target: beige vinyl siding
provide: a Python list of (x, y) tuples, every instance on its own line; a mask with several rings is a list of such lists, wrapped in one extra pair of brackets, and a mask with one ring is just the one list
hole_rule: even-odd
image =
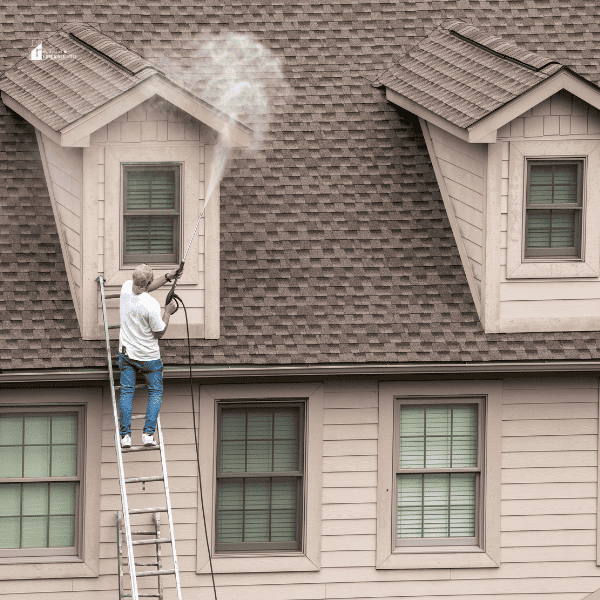
[[(498, 130), (498, 145), (501, 149), (502, 161), (501, 171), (500, 234), (499, 281), (500, 309), (499, 313), (500, 331), (523, 331), (529, 321), (532, 331), (555, 330), (594, 330), (600, 314), (600, 278), (595, 277), (585, 280), (565, 277), (558, 279), (507, 279), (509, 168), (510, 142), (528, 140), (600, 140), (600, 112), (564, 91), (552, 96)], [(547, 324), (538, 323), (542, 314)], [(588, 235), (596, 234), (588, 231)]]
[(481, 297), (482, 268), (484, 247), (483, 236), (483, 223), (485, 190), (486, 146), (482, 144), (470, 144), (453, 136), (432, 124), (428, 124), (434, 150), (448, 195), (451, 201), (478, 291)]
[[(199, 148), (198, 181), (198, 198), (185, 198), (185, 206), (195, 202), (201, 208), (205, 198), (205, 164), (210, 150), (217, 140), (215, 131), (163, 99), (153, 97), (94, 132), (90, 137), (91, 146), (96, 149), (98, 158), (97, 205), (97, 219), (98, 273), (85, 276), (96, 277), (99, 273), (109, 280), (114, 273), (108, 272), (105, 258), (109, 235), (116, 240), (120, 232), (107, 225), (106, 206), (106, 178), (114, 176), (107, 173), (107, 154), (111, 148), (124, 148), (139, 147), (141, 152), (154, 148)], [(205, 321), (205, 219), (201, 220), (196, 235), (198, 254), (197, 260), (198, 272), (194, 272), (195, 284), (178, 286), (178, 292), (187, 307), (192, 336), (205, 337), (201, 326)], [(185, 322), (183, 310), (172, 317), (167, 336), (185, 337)], [(103, 325), (101, 305), (98, 297), (94, 320), (96, 327), (95, 338), (103, 338)], [(107, 302), (109, 324), (118, 324), (118, 299)], [(163, 305), (167, 287), (151, 294)], [(106, 286), (106, 294), (119, 293), (121, 283)], [(183, 239), (182, 257), (190, 240)], [(157, 275), (161, 275), (170, 268), (156, 269)], [(118, 338), (118, 330), (110, 331), (111, 338)], [(189, 255), (186, 261), (187, 272), (191, 269)]]
[(73, 299), (78, 317), (81, 309), (82, 264), (81, 260), (82, 248), (81, 224), (82, 206), (82, 173), (83, 165), (81, 148), (69, 148), (60, 146), (43, 134), (39, 134), (42, 141), (41, 151), (50, 187), (50, 194), (64, 255), (65, 265), (72, 287)]
[[(256, 599), (295, 600), (337, 598), (381, 600), (406, 597), (487, 600), (579, 600), (600, 587), (600, 570), (596, 565), (597, 454), (598, 440), (598, 380), (594, 378), (508, 378), (502, 384), (501, 561), (500, 568), (375, 569), (377, 462), (377, 443), (379, 428), (378, 381), (333, 381), (324, 383), (321, 567), (318, 571), (216, 574), (219, 600)], [(196, 574), (197, 484), (189, 386), (166, 383), (161, 412), (174, 511), (176, 537), (184, 596), (211, 600), (210, 576)], [(0, 598), (22, 600), (34, 591), (40, 600), (113, 599), (117, 588), (115, 511), (121, 508), (114, 447), (114, 426), (109, 392), (105, 389), (103, 403), (100, 538), (100, 574), (98, 578), (0, 582)], [(143, 493), (140, 484), (129, 484), (131, 506), (138, 507), (162, 504), (162, 496), (156, 492), (163, 483), (149, 483)], [(151, 452), (136, 457), (127, 475), (160, 474)], [(138, 390), (134, 402), (134, 413), (145, 411), (146, 390)], [(134, 442), (141, 434), (141, 421), (134, 421)], [(167, 600), (173, 600), (172, 580), (167, 577)], [(139, 516), (135, 522), (150, 524), (150, 516)], [(146, 579), (141, 585), (146, 592), (151, 584)], [(451, 395), (453, 383), (449, 382), (446, 389)]]

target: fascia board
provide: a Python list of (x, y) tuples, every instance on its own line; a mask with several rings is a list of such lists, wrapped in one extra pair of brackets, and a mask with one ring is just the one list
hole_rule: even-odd
[(7, 92), (1, 91), (1, 97), (4, 104), (22, 117), (37, 129), (57, 144), (61, 146), (61, 138), (60, 133), (54, 130), (42, 121), (21, 104), (6, 93)]
[(214, 107), (201, 99), (196, 97), (162, 76), (157, 75), (152, 78), (157, 94), (218, 132), (231, 141), (235, 146), (248, 147), (253, 132), (250, 128)]
[(469, 143), (477, 143), (490, 134), (537, 105), (554, 94), (564, 89), (589, 104), (600, 109), (600, 90), (595, 86), (571, 71), (563, 69), (520, 96), (468, 128)]
[(154, 75), (61, 130), (61, 146), (73, 146), (77, 144), (84, 138), (121, 115), (155, 95), (163, 98), (225, 136), (236, 146), (247, 147), (250, 141), (252, 130), (246, 126), (226, 115), (202, 100), (195, 97), (160, 75)]
[(431, 123), (460, 139), (469, 142), (469, 135), (466, 129), (461, 128), (455, 125), (395, 91), (386, 86), (386, 99), (406, 110)]

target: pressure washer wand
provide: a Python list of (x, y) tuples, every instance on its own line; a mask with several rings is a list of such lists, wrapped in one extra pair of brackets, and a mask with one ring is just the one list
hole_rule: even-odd
[(165, 302), (166, 307), (174, 298), (176, 303), (176, 309), (172, 314), (178, 311), (180, 298), (175, 294), (175, 290), (178, 280), (182, 275), (186, 258), (198, 228), (201, 220), (204, 216), (207, 205), (210, 199), (210, 195), (205, 202), (200, 216), (198, 219), (194, 230), (183, 258), (177, 271), (172, 285), (167, 295)]

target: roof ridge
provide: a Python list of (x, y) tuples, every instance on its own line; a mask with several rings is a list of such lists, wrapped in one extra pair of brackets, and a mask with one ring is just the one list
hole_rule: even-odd
[(469, 43), (473, 44), (487, 51), (500, 56), (505, 59), (511, 60), (526, 68), (539, 72), (552, 65), (564, 66), (559, 61), (539, 55), (535, 53), (510, 42), (505, 41), (500, 37), (486, 33), (473, 25), (459, 19), (452, 19), (442, 24), (441, 28), (446, 30)]
[(104, 58), (128, 72), (131, 75), (136, 75), (146, 69), (152, 69), (159, 73), (164, 74), (155, 64), (91, 26), (84, 23), (72, 22), (64, 25), (61, 30), (91, 50), (99, 54)]

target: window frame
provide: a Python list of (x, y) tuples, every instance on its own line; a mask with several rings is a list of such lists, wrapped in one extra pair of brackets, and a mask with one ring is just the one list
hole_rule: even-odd
[[(200, 188), (200, 163), (204, 156), (209, 160), (208, 153), (195, 142), (194, 145), (136, 146), (122, 143), (117, 145), (107, 144), (103, 146), (104, 162), (104, 170), (101, 163), (99, 178), (104, 180), (105, 195), (104, 220), (104, 253), (103, 268), (106, 286), (120, 286), (130, 278), (135, 265), (122, 265), (122, 230), (121, 219), (123, 199), (122, 165), (136, 163), (177, 163), (181, 165), (180, 184), (180, 205), (182, 226), (179, 231), (181, 239), (193, 239), (186, 261), (186, 266), (178, 285), (196, 284), (200, 283), (199, 270), (200, 235), (192, 236), (199, 214), (199, 206), (204, 195)], [(85, 159), (86, 155), (90, 155), (89, 162), (102, 161), (102, 154), (99, 147), (90, 147), (90, 152), (84, 155), (84, 169), (87, 165)], [(149, 263), (158, 273), (169, 270), (169, 266), (176, 267), (177, 263), (156, 265)], [(215, 218), (208, 208), (214, 208), (217, 212), (219, 206), (211, 207), (213, 199), (218, 206), (218, 199), (213, 198), (207, 207), (206, 220)], [(204, 223), (205, 238), (213, 223)], [(109, 232), (119, 232), (114, 234), (106, 234)], [(102, 334), (99, 327), (98, 334)]]
[[(205, 516), (211, 550), (212, 566), (214, 573), (247, 573), (251, 572), (316, 571), (320, 568), (321, 525), (322, 503), (321, 499), (323, 458), (323, 382), (303, 384), (262, 384), (254, 385), (232, 384), (199, 386), (199, 411), (197, 424), (199, 437), (200, 463), (202, 475)], [(244, 552), (215, 552), (215, 515), (216, 488), (217, 424), (218, 402), (255, 403), (282, 402), (281, 400), (305, 403), (304, 429), (305, 433), (304, 454), (304, 508), (302, 528), (302, 550), (271, 550)], [(197, 539), (197, 573), (210, 573), (210, 568), (203, 522), (202, 506), (199, 501)], [(202, 430), (198, 429), (202, 422)]]
[[(583, 260), (583, 249), (585, 245), (582, 234), (585, 230), (585, 195), (586, 157), (575, 157), (568, 159), (561, 157), (549, 157), (544, 159), (536, 158), (526, 158), (526, 174), (525, 189), (523, 240), (523, 261), (538, 262), (549, 261), (574, 260)], [(575, 245), (572, 252), (566, 252), (572, 247), (564, 248), (528, 248), (526, 241), (527, 235), (527, 224), (530, 212), (538, 210), (567, 211), (579, 210), (578, 227), (575, 238)], [(577, 166), (577, 205), (563, 203), (541, 204), (531, 205), (529, 201), (531, 193), (530, 175), (532, 166), (536, 164), (556, 165), (561, 164), (572, 164)]]
[[(600, 140), (579, 139), (575, 140), (508, 141), (509, 156), (508, 190), (504, 190), (502, 194), (507, 194), (507, 234), (506, 279), (547, 279), (573, 277), (600, 277), (600, 240), (597, 235), (586, 235), (586, 232), (596, 232), (600, 227), (600, 202), (586, 202), (586, 190), (598, 189), (600, 185)], [(582, 194), (583, 210), (581, 236), (581, 257), (568, 256), (554, 257), (525, 257), (525, 217), (527, 190), (527, 160), (585, 160)]]
[[(121, 182), (122, 186), (120, 208), (121, 212), (120, 219), (120, 236), (121, 240), (120, 263), (121, 268), (130, 268), (142, 263), (150, 264), (158, 269), (172, 267), (179, 264), (182, 253), (182, 238), (181, 233), (184, 228), (182, 204), (181, 182), (183, 178), (183, 172), (184, 166), (182, 162), (175, 161), (171, 162), (121, 162)], [(175, 208), (171, 210), (156, 210), (130, 211), (126, 210), (126, 197), (128, 172), (136, 170), (140, 171), (150, 167), (156, 167), (160, 170), (172, 170), (175, 174), (176, 187), (175, 196)], [(168, 215), (175, 218), (174, 237), (174, 255), (148, 255), (138, 256), (126, 253), (126, 234), (125, 221), (128, 216), (159, 216)]]
[[(304, 475), (305, 471), (305, 445), (306, 432), (305, 425), (306, 401), (300, 401), (284, 399), (253, 403), (232, 401), (221, 401), (217, 403), (216, 458), (215, 479), (242, 479), (246, 478), (299, 477), (297, 499), (296, 542), (265, 542), (219, 543), (217, 539), (218, 535), (218, 507), (219, 487), (215, 481), (215, 515), (214, 519), (215, 539), (215, 555), (232, 553), (259, 552), (298, 552), (302, 551), (306, 479)], [(221, 451), (220, 437), (223, 408), (235, 407), (251, 409), (259, 409), (266, 408), (275, 410), (286, 405), (299, 409), (299, 421), (298, 425), (299, 439), (299, 470), (291, 472), (266, 472), (224, 473), (219, 470)]]
[[(500, 490), (502, 381), (429, 381), (380, 382), (379, 387), (379, 437), (378, 441), (377, 526), (376, 569), (457, 568), (499, 567), (500, 562)], [(422, 545), (396, 545), (397, 484), (396, 480), (397, 434), (395, 413), (401, 401), (438, 404), (447, 403), (449, 399), (460, 403), (466, 400), (483, 402), (484, 409), (478, 413), (481, 464), (483, 482), (480, 487), (479, 536), (477, 544), (442, 543)]]
[(0, 556), (0, 580), (41, 579), (95, 577), (99, 576), (100, 490), (101, 483), (99, 475), (101, 462), (102, 404), (102, 388), (61, 388), (45, 387), (44, 389), (10, 388), (0, 388), (0, 407), (15, 412), (41, 412), (45, 409), (67, 412), (82, 411), (82, 426), (78, 432), (78, 439), (82, 435), (81, 460), (78, 466), (81, 470), (81, 478), (79, 500), (81, 504), (76, 547), (76, 554), (58, 554), (50, 552), (26, 556), (19, 554), (19, 548), (13, 556)]
[(21, 407), (5, 406), (0, 405), (0, 413), (7, 414), (37, 415), (41, 413), (47, 413), (59, 415), (64, 414), (77, 414), (77, 472), (76, 476), (50, 477), (16, 477), (0, 478), (0, 485), (14, 483), (31, 483), (76, 482), (76, 503), (74, 545), (69, 547), (25, 548), (0, 548), (0, 558), (14, 557), (49, 556), (78, 556), (81, 545), (81, 524), (83, 504), (82, 483), (84, 479), (85, 465), (84, 457), (85, 439), (85, 418), (83, 406), (75, 406), (71, 408), (55, 406), (36, 406), (29, 409)]

